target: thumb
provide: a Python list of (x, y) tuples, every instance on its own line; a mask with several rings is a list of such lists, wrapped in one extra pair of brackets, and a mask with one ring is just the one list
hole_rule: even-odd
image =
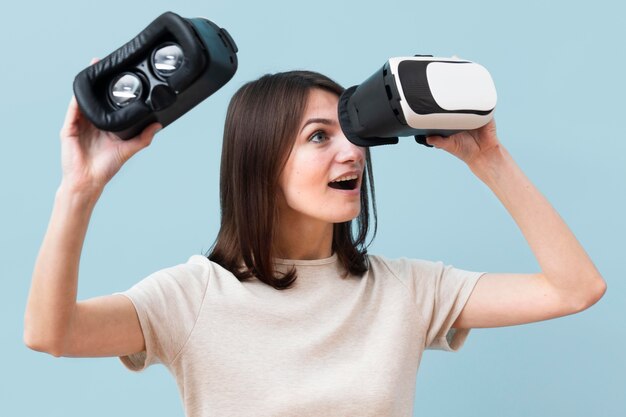
[(163, 126), (159, 123), (153, 123), (146, 127), (142, 132), (137, 139), (140, 144), (144, 147), (146, 147), (150, 145), (154, 137), (158, 131), (162, 129)]
[(426, 140), (428, 144), (438, 149), (448, 150), (447, 149), (449, 145), (450, 147), (450, 142), (449, 138), (437, 135), (427, 136)]
[(162, 125), (158, 123), (152, 123), (145, 128), (139, 135), (131, 139), (126, 141), (127, 147), (129, 153), (129, 157), (150, 145), (156, 133), (161, 129), (162, 129)]

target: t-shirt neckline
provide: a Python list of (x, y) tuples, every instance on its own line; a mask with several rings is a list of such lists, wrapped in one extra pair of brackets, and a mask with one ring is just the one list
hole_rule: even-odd
[(333, 253), (330, 257), (326, 258), (309, 260), (299, 260), (278, 258), (274, 258), (274, 263), (282, 265), (308, 266), (314, 266), (332, 264), (336, 262), (338, 258), (336, 253)]

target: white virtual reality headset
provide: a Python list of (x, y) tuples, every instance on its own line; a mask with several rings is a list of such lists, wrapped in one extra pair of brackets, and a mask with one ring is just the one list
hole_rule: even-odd
[(426, 145), (425, 137), (431, 135), (448, 136), (461, 131), (475, 129), (487, 124), (492, 118), (497, 99), (495, 85), (488, 71), (479, 64), (457, 58), (442, 58), (429, 56), (391, 57), (383, 67), (361, 84), (347, 89), (340, 97), (338, 110), (340, 124), (347, 138), (357, 146), (373, 146), (398, 143), (398, 136), (414, 136), (418, 143)]

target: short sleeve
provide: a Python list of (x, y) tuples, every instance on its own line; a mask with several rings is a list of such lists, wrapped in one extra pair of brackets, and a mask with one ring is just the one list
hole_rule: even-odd
[(195, 324), (201, 308), (209, 282), (209, 270), (206, 260), (201, 256), (197, 255), (191, 257), (187, 263), (159, 271), (147, 277), (125, 292), (119, 293), (130, 299), (134, 306), (138, 316), (145, 342), (145, 350), (136, 354), (120, 357), (123, 364), (132, 371), (140, 371), (153, 364), (160, 363), (167, 365), (177, 356), (184, 346)]
[(454, 329), (452, 326), (462, 311), (482, 273), (463, 270), (442, 263), (402, 258), (394, 261), (388, 261), (389, 268), (404, 282), (415, 302), (418, 310), (418, 316), (425, 333), (425, 348), (430, 349), (437, 349), (449, 351), (456, 351), (462, 347), (471, 329)]
[(432, 291), (434, 302), (433, 312), (426, 338), (428, 348), (455, 351), (462, 347), (471, 329), (453, 329), (452, 326), (462, 311), (482, 273), (472, 272), (459, 269), (438, 263), (434, 278), (434, 285), (429, 285), (429, 291)]

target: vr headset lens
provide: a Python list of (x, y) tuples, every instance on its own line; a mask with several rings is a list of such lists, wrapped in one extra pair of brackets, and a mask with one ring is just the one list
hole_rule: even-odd
[(112, 81), (109, 93), (109, 97), (114, 106), (121, 108), (135, 101), (143, 95), (143, 86), (142, 82), (138, 76), (132, 73), (124, 73)]
[[(143, 79), (140, 75), (130, 72), (126, 72), (115, 78), (111, 81), (109, 91), (109, 99), (115, 108), (122, 108), (143, 97), (144, 83), (148, 81)], [(151, 58), (152, 72), (159, 78), (164, 79), (170, 76), (182, 66), (184, 58), (183, 52), (179, 45), (172, 43), (159, 46), (153, 53)]]
[(152, 65), (155, 73), (159, 76), (166, 78), (168, 77), (182, 66), (184, 57), (182, 49), (176, 44), (170, 44), (158, 48), (154, 53), (152, 57)]

